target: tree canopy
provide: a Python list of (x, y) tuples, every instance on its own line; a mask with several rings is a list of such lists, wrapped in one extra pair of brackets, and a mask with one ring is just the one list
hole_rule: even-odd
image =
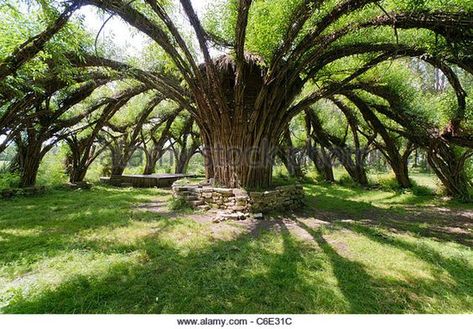
[[(180, 146), (176, 156), (183, 156), (180, 172), (192, 156), (198, 149), (206, 156), (206, 175), (224, 186), (266, 187), (271, 185), (273, 158), (278, 153), (287, 166), (296, 167), (298, 160), (282, 156), (280, 149), (295, 148), (291, 136), (296, 122), (305, 127), (307, 143), (319, 150), (310, 156), (327, 179), (333, 179), (329, 169), (334, 156), (358, 183), (366, 185), (365, 160), (373, 150), (379, 151), (392, 168), (400, 185), (409, 188), (408, 159), (416, 148), (425, 150), (430, 164), (450, 194), (462, 197), (469, 196), (471, 185), (465, 166), (473, 150), (472, 104), (471, 100), (473, 64), (473, 1), (355, 0), (220, 0), (209, 3), (204, 11), (191, 0), (94, 0), (22, 2), (3, 0), (0, 15), (0, 135), (0, 152), (13, 142), (18, 148), (18, 165), (23, 173), (37, 170), (41, 158), (51, 145), (63, 140), (76, 147), (76, 166), (82, 173), (72, 180), (82, 180), (84, 171), (96, 156), (90, 152), (109, 148), (116, 162), (112, 174), (123, 174), (123, 167), (135, 150), (144, 148), (148, 161), (155, 163), (167, 145)], [(97, 38), (86, 31), (84, 23), (75, 13), (85, 6), (97, 8), (109, 17), (119, 18), (149, 39), (139, 58), (119, 56), (108, 48), (114, 45), (98, 45)], [(34, 185), (34, 178), (23, 177), (23, 185)], [(150, 163), (146, 172), (152, 172), (154, 165)], [(29, 165), (28, 158), (40, 159)]]

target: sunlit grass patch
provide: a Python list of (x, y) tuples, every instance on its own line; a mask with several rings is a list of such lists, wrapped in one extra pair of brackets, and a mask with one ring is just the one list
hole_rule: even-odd
[[(214, 223), (210, 220), (199, 220), (205, 213), (177, 212), (166, 208), (171, 193), (154, 189), (120, 189), (99, 187), (89, 191), (54, 191), (38, 197), (1, 201), (0, 230), (0, 312), (9, 313), (427, 313), (468, 313), (473, 311), (473, 253), (467, 239), (468, 227), (463, 227), (463, 240), (456, 238), (459, 233), (440, 234), (438, 229), (460, 224), (451, 220), (454, 209), (463, 209), (459, 203), (453, 207), (432, 196), (418, 198), (434, 205), (442, 205), (443, 213), (416, 205), (416, 196), (388, 191), (367, 190), (333, 185), (305, 185), (309, 207), (305, 208), (308, 218), (291, 216), (283, 221), (267, 222), (262, 230), (251, 229), (250, 222)], [(320, 214), (324, 216), (322, 223), (311, 223)], [(432, 211), (420, 217), (427, 209)]]

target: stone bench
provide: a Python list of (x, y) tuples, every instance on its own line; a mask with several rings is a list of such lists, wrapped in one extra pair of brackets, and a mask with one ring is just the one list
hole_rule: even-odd
[(100, 180), (103, 183), (115, 186), (122, 187), (130, 187), (145, 188), (156, 187), (160, 188), (171, 187), (174, 182), (180, 179), (187, 178), (193, 178), (198, 176), (191, 174), (155, 174), (153, 175), (120, 175), (108, 177), (101, 177)]

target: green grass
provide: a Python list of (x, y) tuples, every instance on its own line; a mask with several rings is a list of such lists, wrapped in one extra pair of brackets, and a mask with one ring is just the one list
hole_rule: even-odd
[(410, 172), (409, 177), (416, 183), (421, 186), (423, 186), (429, 188), (434, 191), (438, 190), (439, 188), (440, 183), (437, 177), (433, 174), (426, 174), (422, 173)]
[[(248, 229), (236, 223), (216, 223), (194, 220), (189, 212), (171, 212), (165, 208), (170, 197), (169, 191), (150, 189), (119, 189), (96, 187), (89, 191), (71, 191), (53, 190), (42, 196), (0, 201), (0, 312), (7, 313), (473, 313), (473, 259), (471, 222), (460, 215), (473, 207), (440, 200), (430, 196), (417, 196), (409, 192), (367, 190), (330, 185), (306, 185), (307, 208), (299, 214), (286, 214), (287, 221), (258, 222)], [(160, 203), (164, 211), (152, 212), (138, 206), (149, 202)], [(441, 228), (460, 227), (469, 232), (445, 231)]]

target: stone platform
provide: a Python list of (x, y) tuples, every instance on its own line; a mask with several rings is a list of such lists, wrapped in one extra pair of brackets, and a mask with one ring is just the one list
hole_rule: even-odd
[(33, 186), (35, 187), (15, 188), (11, 188), (0, 190), (0, 199), (8, 199), (12, 198), (16, 196), (33, 196), (42, 194), (46, 191), (46, 187), (44, 186)]
[(187, 178), (194, 178), (198, 175), (190, 174), (154, 174), (152, 175), (125, 175), (106, 177), (101, 177), (100, 180), (103, 183), (121, 187), (134, 187), (143, 188), (156, 187), (160, 188), (167, 187), (171, 187), (174, 182), (180, 179)]

